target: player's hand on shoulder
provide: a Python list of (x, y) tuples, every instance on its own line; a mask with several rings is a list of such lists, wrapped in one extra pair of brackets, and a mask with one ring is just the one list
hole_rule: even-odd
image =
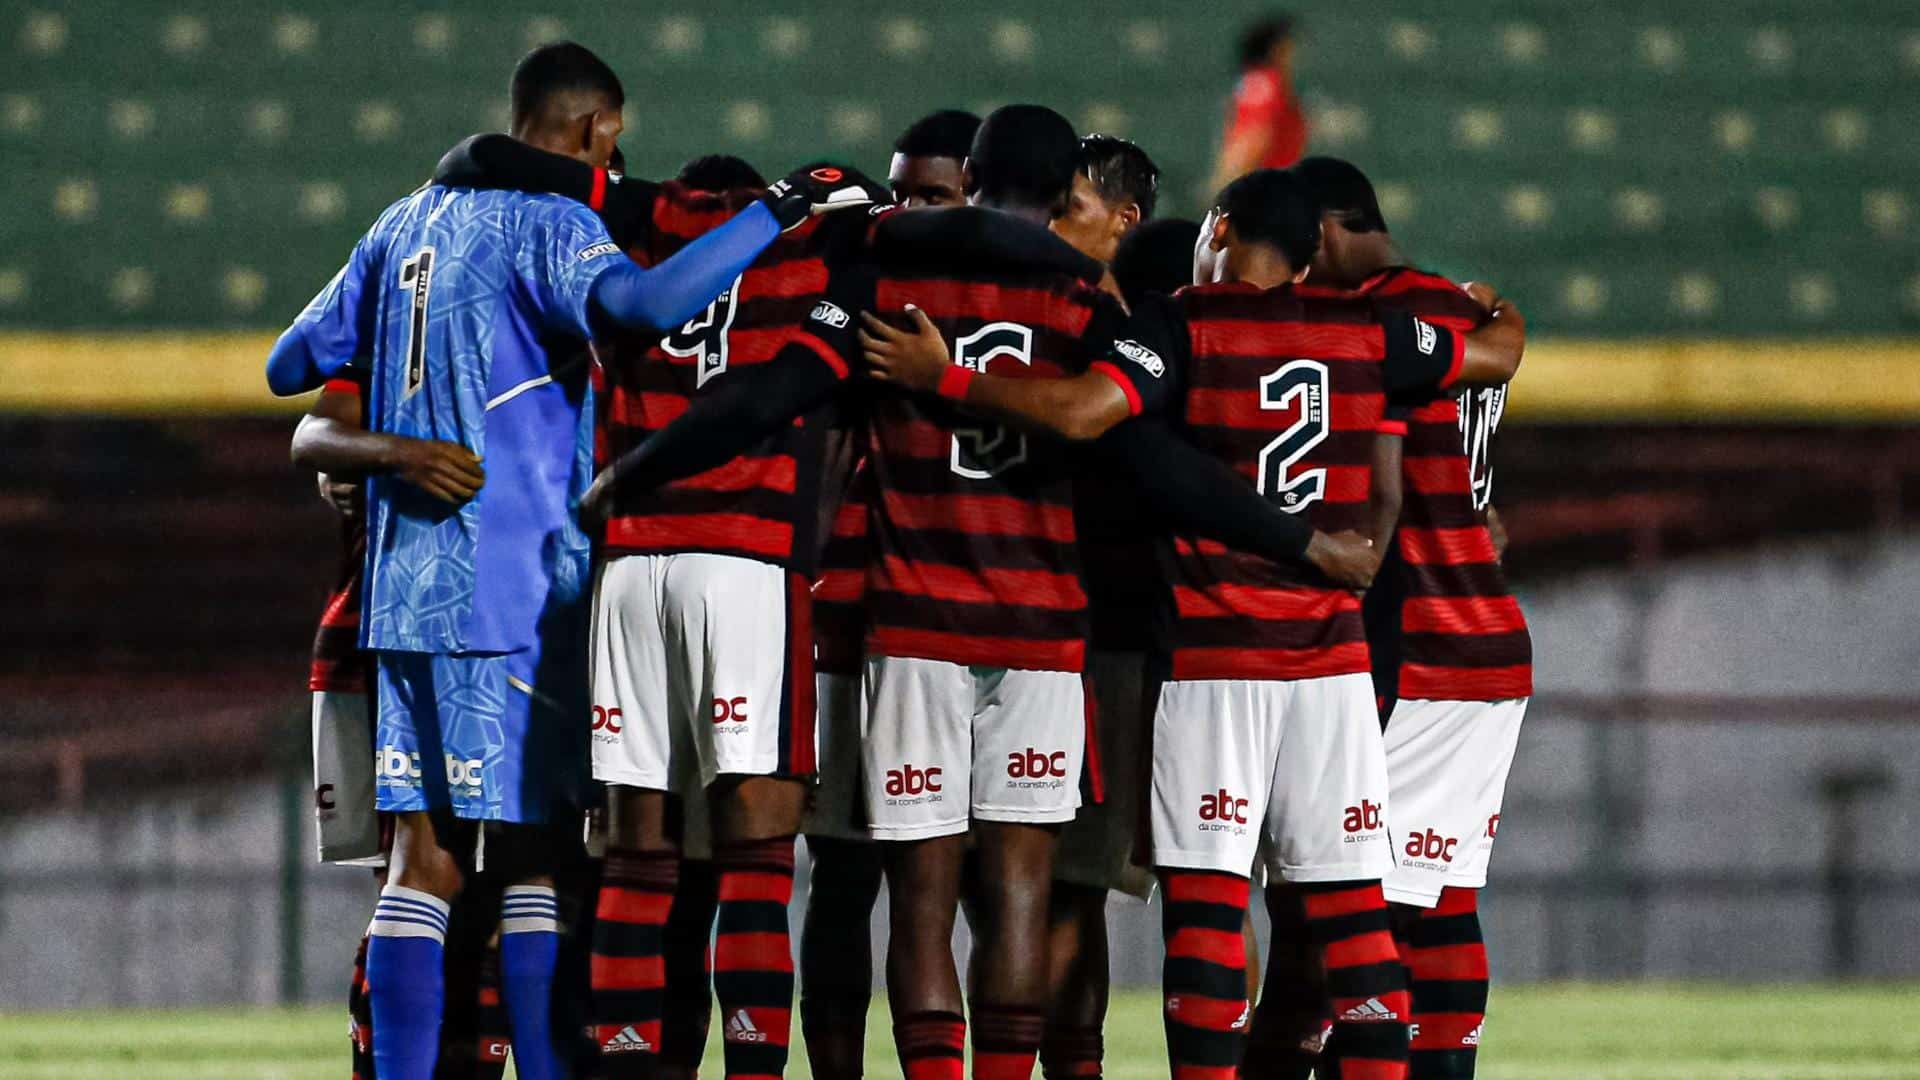
[(875, 380), (913, 391), (934, 392), (953, 361), (943, 336), (923, 310), (908, 305), (904, 313), (909, 325), (903, 328), (870, 312), (862, 312), (863, 327), (858, 334), (869, 373)]
[(1315, 532), (1306, 550), (1306, 559), (1330, 579), (1348, 588), (1363, 589), (1370, 586), (1381, 565), (1382, 553), (1367, 536), (1348, 530), (1333, 534)]
[(402, 437), (397, 439), (392, 454), (392, 473), (431, 496), (456, 506), (462, 505), (476, 495), (486, 480), (481, 460), (463, 446), (450, 442)]
[(887, 188), (848, 166), (817, 162), (797, 169), (770, 185), (761, 198), (773, 213), (783, 230), (794, 228), (812, 215), (837, 209), (891, 201)]

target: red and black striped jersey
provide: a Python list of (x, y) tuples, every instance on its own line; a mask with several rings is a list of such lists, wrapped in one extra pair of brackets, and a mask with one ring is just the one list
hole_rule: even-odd
[[(1369, 298), (1290, 285), (1267, 290), (1243, 283), (1188, 288), (1162, 304), (1144, 305), (1129, 329), (1137, 338), (1116, 342), (1117, 365), (1134, 383), (1136, 411), (1166, 411), (1183, 425), (1186, 438), (1244, 475), (1263, 496), (1326, 533), (1368, 529), (1373, 445), (1390, 392), (1430, 392), (1457, 377), (1464, 342), (1455, 334), (1397, 313), (1384, 315)], [(1176, 616), (1172, 632), (1172, 672), (1175, 679), (1297, 680), (1369, 671), (1368, 653), (1357, 595), (1331, 584), (1306, 564), (1283, 565), (1203, 539), (1176, 536), (1172, 572)]]
[[(870, 563), (867, 577), (868, 653), (1022, 669), (1080, 671), (1087, 629), (1073, 506), (1073, 480), (1079, 459), (1062, 443), (969, 417), (939, 399), (892, 393), (875, 395), (870, 405), (868, 458), (876, 496), (869, 518)], [(1118, 304), (1083, 278), (1052, 265), (988, 263), (963, 246), (947, 252), (918, 251), (912, 259), (877, 258), (873, 308), (884, 315), (901, 313), (909, 303), (925, 312), (946, 338), (955, 364), (1012, 378), (1055, 377), (1081, 372), (1124, 317)], [(1018, 224), (993, 210), (957, 209), (911, 213), (986, 214)], [(1043, 234), (1037, 238), (1074, 253), (1065, 244)]]
[[(367, 692), (368, 656), (359, 648), (362, 587), (366, 549), (366, 534), (363, 516), (341, 521), (340, 535), (340, 559), (334, 582), (315, 634), (309, 672), (309, 690), (317, 692)], [(363, 384), (354, 377), (337, 377), (326, 383), (326, 391), (364, 396)]]
[(833, 517), (823, 548), (813, 590), (815, 670), (826, 674), (856, 676), (861, 672), (866, 628), (865, 587), (868, 558), (867, 537), (871, 472), (863, 466), (857, 466)]
[[(780, 237), (700, 316), (636, 354), (623, 345), (601, 353), (605, 396), (600, 450), (607, 461), (633, 449), (683, 414), (702, 393), (723, 385), (728, 374), (766, 364), (791, 345), (806, 349), (844, 378), (853, 349), (855, 304), (830, 296), (835, 270), (861, 251), (873, 217), (857, 210), (818, 216)], [(834, 422), (829, 408), (801, 418), (724, 465), (650, 490), (623, 490), (617, 497), (603, 534), (609, 555), (699, 552), (735, 555), (808, 572), (817, 554), (824, 447)]]
[[(1406, 412), (1402, 458), (1403, 500), (1396, 540), (1397, 564), (1383, 565), (1382, 574), (1398, 574), (1397, 588), (1381, 595), (1401, 594), (1399, 618), (1373, 622), (1399, 628), (1397, 696), (1417, 700), (1486, 701), (1528, 697), (1532, 692), (1532, 644), (1525, 619), (1507, 584), (1485, 522), (1492, 489), (1487, 446), (1505, 403), (1504, 386), (1440, 398)], [(1380, 302), (1463, 333), (1478, 325), (1486, 315), (1477, 302), (1444, 277), (1405, 267), (1390, 269), (1372, 277), (1360, 289)]]

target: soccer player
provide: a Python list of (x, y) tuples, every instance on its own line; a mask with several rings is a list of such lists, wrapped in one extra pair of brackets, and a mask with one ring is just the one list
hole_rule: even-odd
[[(1400, 848), (1398, 864), (1384, 883), (1411, 972), (1413, 1021), (1412, 1076), (1417, 1080), (1472, 1077), (1488, 998), (1485, 942), (1477, 907), (1531, 685), (1531, 642), (1524, 617), (1506, 584), (1489, 524), (1492, 478), (1489, 445), (1505, 405), (1505, 386), (1494, 386), (1446, 396), (1403, 412), (1401, 520), (1375, 592), (1368, 593), (1369, 627), (1385, 628), (1384, 650), (1394, 665), (1384, 686), (1387, 765), (1392, 800), (1389, 825)], [(1444, 277), (1415, 268), (1394, 243), (1367, 176), (1349, 162), (1316, 156), (1295, 166), (1322, 208), (1323, 241), (1314, 275), (1456, 331), (1468, 331), (1487, 317), (1479, 302)]]
[[(1117, 889), (1146, 900), (1152, 892), (1152, 875), (1131, 861), (1146, 772), (1151, 709), (1146, 705), (1157, 677), (1149, 668), (1150, 640), (1160, 594), (1154, 575), (1140, 570), (1153, 565), (1157, 527), (1130, 482), (1106, 470), (1087, 468), (1076, 477), (1074, 509), (1090, 630), (1085, 679), (1097, 721), (1093, 728), (1104, 798), (1083, 802), (1072, 821), (1062, 827), (1050, 902), (1050, 1001), (1039, 1063), (1048, 1078), (1099, 1076), (1110, 978), (1105, 912), (1108, 890)], [(1119, 272), (1118, 253), (1154, 215), (1160, 171), (1139, 145), (1096, 133), (1082, 138), (1067, 211), (1052, 223), (1052, 230), (1081, 252)], [(1175, 267), (1180, 279), (1163, 290), (1168, 293), (1186, 283), (1194, 244), (1191, 234), (1164, 265)]]
[[(392, 872), (370, 928), (367, 977), (376, 1029), (375, 1068), (388, 1080), (430, 1076), (442, 1006), (441, 959), (450, 899), (461, 889), (454, 849), (476, 820), (505, 823), (487, 857), (511, 881), (502, 904), (502, 976), (520, 1075), (537, 1080), (563, 1071), (547, 1018), (558, 925), (550, 861), (531, 829), (575, 798), (570, 724), (588, 547), (568, 504), (589, 480), (591, 445), (584, 366), (566, 364), (599, 326), (676, 326), (709, 300), (788, 223), (805, 218), (806, 196), (783, 189), (773, 205), (752, 208), (651, 273), (627, 261), (589, 209), (562, 198), (429, 186), (393, 204), (355, 248), (352, 258), (277, 342), (268, 362), (269, 384), (281, 393), (304, 390), (356, 357), (370, 357), (369, 427), (376, 432), (456, 440), (487, 463), (490, 481), (474, 499), (450, 513), (430, 490), (396, 476), (369, 479), (369, 559), (362, 641), (378, 657), (379, 807), (398, 814)], [(604, 167), (623, 125), (623, 91), (611, 70), (587, 49), (569, 43), (536, 48), (515, 69), (512, 88), (513, 134), (524, 141)]]
[(966, 200), (961, 171), (981, 121), (975, 114), (959, 110), (942, 110), (930, 114), (917, 121), (896, 140), (888, 178), (894, 201), (903, 208), (963, 205)]
[[(1336, 1029), (1329, 1053), (1343, 1077), (1404, 1077), (1407, 1051), (1405, 986), (1379, 881), (1393, 865), (1384, 827), (1385, 760), (1372, 705), (1357, 597), (1316, 574), (1183, 537), (1176, 542), (1172, 678), (1163, 687), (1154, 729), (1153, 843), (1164, 895), (1168, 950), (1164, 984), (1169, 1050), (1176, 1076), (1224, 1080), (1235, 1075), (1248, 1011), (1241, 939), (1250, 867), (1264, 832), (1273, 873), (1301, 887), (1334, 998)], [(1220, 255), (1223, 284), (1197, 286), (1139, 314), (1100, 373), (1120, 377), (1022, 380), (930, 370), (922, 357), (887, 372), (913, 386), (940, 385), (972, 409), (1065, 436), (1094, 437), (1142, 411), (1179, 416), (1191, 439), (1253, 480), (1262, 494), (1322, 529), (1367, 526), (1371, 444), (1391, 394), (1427, 394), (1459, 381), (1503, 383), (1518, 365), (1524, 330), (1510, 304), (1484, 329), (1464, 338), (1360, 299), (1299, 289), (1318, 244), (1318, 212), (1296, 176), (1267, 169), (1228, 185), (1203, 230), (1203, 245)]]
[(1234, 179), (1258, 168), (1284, 168), (1299, 160), (1308, 138), (1308, 125), (1293, 84), (1294, 26), (1292, 18), (1282, 15), (1258, 20), (1244, 31), (1239, 42), (1240, 77), (1233, 94), (1232, 111), (1214, 170), (1212, 189), (1217, 191)]
[[(485, 477), (475, 458), (460, 445), (366, 432), (362, 423), (365, 373), (349, 366), (327, 384), (296, 431), (290, 452), (296, 465), (316, 467), (322, 462), (366, 462), (367, 469), (318, 477), (322, 495), (341, 516), (342, 561), (337, 584), (326, 605), (314, 643), (309, 682), (314, 694), (315, 801), (321, 862), (374, 867), (376, 878), (384, 885), (391, 817), (375, 812), (374, 743), (368, 704), (368, 658), (359, 648), (359, 617), (365, 550), (363, 486), (365, 473), (382, 469), (407, 474), (423, 487), (439, 490), (452, 506), (471, 497)], [(462, 891), (451, 912), (450, 934), (463, 934), (470, 948), (446, 954), (444, 976), (451, 995), (440, 1036), (441, 1076), (498, 1077), (504, 1069), (509, 1041), (500, 1011), (496, 953), (487, 944), (497, 922), (498, 886)], [(363, 936), (356, 955), (348, 1000), (354, 1076), (367, 1080), (373, 1076), (371, 1022), (365, 984), (367, 937)]]

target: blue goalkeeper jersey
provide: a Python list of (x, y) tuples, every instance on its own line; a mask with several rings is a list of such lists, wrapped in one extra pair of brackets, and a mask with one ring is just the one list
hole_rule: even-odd
[(578, 618), (589, 583), (589, 544), (572, 511), (592, 477), (592, 417), (586, 348), (591, 290), (600, 274), (626, 260), (599, 218), (579, 203), (553, 195), (429, 186), (391, 205), (356, 246), (348, 262), (294, 324), (323, 356), (366, 356), (371, 375), (365, 415), (372, 431), (462, 444), (482, 459), (486, 480), (477, 497), (456, 510), (395, 477), (374, 475), (368, 482), (368, 560), (361, 634), (364, 648), (432, 653), (511, 652), (536, 644), (545, 620)]

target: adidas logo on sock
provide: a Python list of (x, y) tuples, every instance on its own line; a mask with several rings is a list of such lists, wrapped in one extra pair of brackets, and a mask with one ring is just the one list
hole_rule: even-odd
[(1480, 1041), (1484, 1024), (1477, 1024), (1474, 1028), (1463, 1037), (1462, 1042), (1462, 1046), (1477, 1046)]
[(1299, 1044), (1299, 1048), (1304, 1054), (1317, 1055), (1323, 1052), (1331, 1035), (1332, 1025), (1328, 1022), (1318, 1033), (1304, 1037)]
[(602, 1052), (607, 1053), (638, 1052), (651, 1052), (655, 1047), (638, 1033), (632, 1025), (626, 1025), (602, 1044)]
[(724, 1033), (725, 1042), (764, 1043), (768, 1041), (768, 1035), (757, 1028), (744, 1008), (735, 1012), (727, 1022)]
[(1383, 1004), (1378, 997), (1371, 997), (1365, 1001), (1348, 1009), (1339, 1019), (1346, 1021), (1373, 1022), (1395, 1020), (1399, 1019), (1397, 1013)]
[(1230, 1026), (1230, 1030), (1238, 1031), (1244, 1029), (1249, 1022), (1251, 1011), (1251, 1005), (1250, 1003), (1242, 1007), (1244, 1008), (1238, 1017)]

